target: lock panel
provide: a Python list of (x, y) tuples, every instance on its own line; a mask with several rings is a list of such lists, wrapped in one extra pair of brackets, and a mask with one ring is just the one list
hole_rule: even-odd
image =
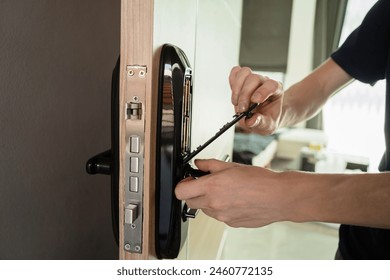
[(126, 142), (125, 165), (125, 179), (124, 208), (124, 249), (129, 252), (142, 254), (143, 244), (142, 239), (144, 206), (143, 204), (144, 182), (144, 154), (145, 122), (144, 115), (146, 88), (146, 80), (147, 70), (145, 66), (133, 65), (126, 66), (126, 94), (125, 113), (126, 125), (125, 138)]
[(184, 178), (185, 174), (185, 169), (183, 163), (183, 157), (190, 153), (191, 141), (192, 95), (192, 70), (185, 54), (180, 48), (167, 44), (162, 47), (160, 60), (157, 123), (156, 157), (156, 253), (158, 258), (164, 258), (171, 259), (176, 258), (185, 241), (187, 234), (188, 224), (182, 216), (184, 204), (175, 197), (174, 189), (178, 182)]

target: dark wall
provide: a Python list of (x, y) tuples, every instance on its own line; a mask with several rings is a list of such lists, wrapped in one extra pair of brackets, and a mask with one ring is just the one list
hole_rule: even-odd
[(85, 161), (91, 156), (110, 147), (110, 93), (111, 73), (119, 53), (120, 15), (120, 0), (0, 0), (0, 259), (116, 259), (118, 255), (111, 228), (109, 176), (99, 175), (92, 176), (85, 173)]

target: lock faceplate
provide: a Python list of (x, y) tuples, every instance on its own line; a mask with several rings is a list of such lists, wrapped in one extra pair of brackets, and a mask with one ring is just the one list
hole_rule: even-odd
[(147, 70), (145, 66), (133, 65), (126, 66), (126, 100), (125, 109), (126, 115), (124, 116), (126, 120), (125, 133), (126, 148), (125, 157), (125, 191), (124, 211), (124, 250), (134, 253), (142, 253), (143, 246), (142, 242), (143, 224), (143, 215), (144, 171), (144, 153), (145, 123), (144, 114), (146, 90), (146, 80)]

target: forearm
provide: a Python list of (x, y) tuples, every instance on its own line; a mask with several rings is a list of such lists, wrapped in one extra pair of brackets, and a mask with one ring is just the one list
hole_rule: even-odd
[[(289, 127), (306, 120), (315, 115), (322, 107), (327, 100), (324, 98), (320, 98), (321, 96), (318, 92), (318, 90), (315, 90), (313, 84), (305, 85), (303, 81), (295, 84), (285, 91), (282, 108), (282, 113), (279, 127)], [(312, 98), (307, 95), (312, 94), (318, 94), (317, 98)]]
[(287, 220), (298, 222), (318, 221), (384, 228), (390, 228), (390, 172), (375, 174), (319, 174), (295, 172), (287, 172), (279, 174), (283, 177), (284, 186), (293, 186), (287, 191), (289, 196), (288, 203), (281, 207), (286, 210)]
[(329, 98), (343, 86), (353, 79), (331, 59), (329, 59), (301, 81), (293, 85), (285, 91), (283, 99), (281, 120), (280, 118), (279, 127), (287, 127), (308, 119), (316, 114), (323, 106)]

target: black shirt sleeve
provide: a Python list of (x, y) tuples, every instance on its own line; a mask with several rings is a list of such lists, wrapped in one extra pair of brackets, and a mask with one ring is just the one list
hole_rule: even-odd
[(373, 84), (377, 81), (385, 78), (386, 69), (389, 52), (390, 36), (390, 0), (379, 0), (370, 10), (359, 27), (353, 32), (350, 35), (339, 49), (334, 52), (330, 57), (350, 75), (354, 78), (365, 83)]

